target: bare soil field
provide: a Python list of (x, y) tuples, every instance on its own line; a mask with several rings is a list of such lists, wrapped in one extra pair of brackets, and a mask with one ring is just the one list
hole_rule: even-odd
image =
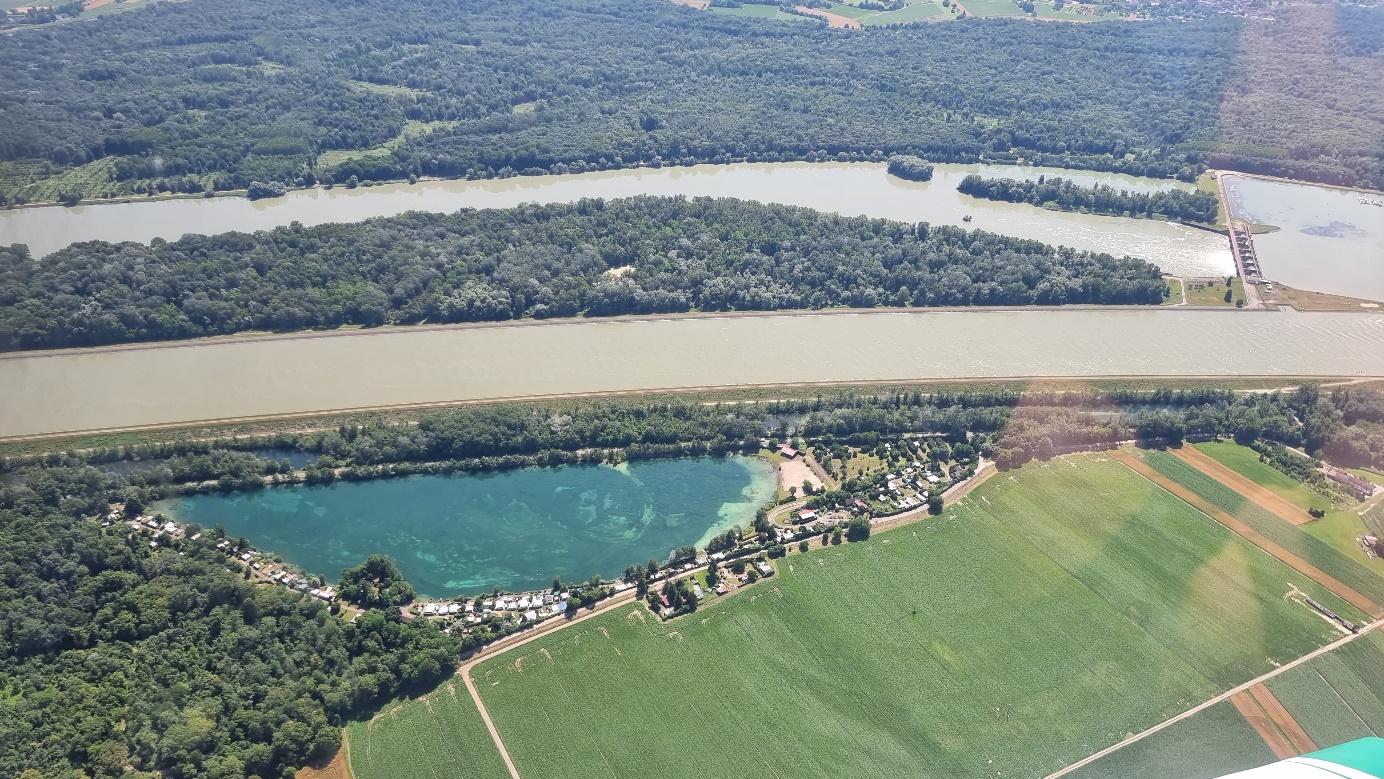
[(1292, 524), (1301, 525), (1313, 521), (1313, 517), (1302, 509), (1261, 485), (1249, 479), (1191, 446), (1184, 446), (1177, 449), (1168, 449), (1170, 453), (1197, 469)]
[(796, 488), (801, 495), (804, 481), (808, 482), (812, 485), (814, 492), (822, 489), (823, 485), (822, 481), (810, 468), (804, 460), (800, 459), (786, 460), (778, 465), (778, 472), (779, 488), (786, 492), (791, 486)]
[(1294, 757), (1298, 754), (1285, 737), (1264, 713), (1247, 690), (1232, 695), (1229, 700), (1280, 760)]
[(801, 13), (822, 18), (828, 22), (829, 27), (834, 28), (860, 29), (862, 26), (859, 21), (843, 16), (827, 12), (822, 10), (809, 8), (805, 6), (797, 6), (796, 10)]
[(1316, 751), (1318, 747), (1302, 727), (1266, 685), (1261, 682), (1247, 691), (1278, 729), (1283, 733), (1298, 755)]
[(300, 779), (352, 779), (344, 757), (346, 748), (343, 743), (343, 747), (336, 752), (329, 761), (316, 763), (298, 770), (296, 776)]

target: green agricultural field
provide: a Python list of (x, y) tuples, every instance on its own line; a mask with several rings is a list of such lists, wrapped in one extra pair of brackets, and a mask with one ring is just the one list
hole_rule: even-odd
[(349, 765), (352, 776), (397, 779), (431, 779), (460, 776), (466, 779), (508, 779), (509, 774), (464, 685), (457, 679), (442, 685), (427, 696), (383, 713), (373, 721), (352, 723), (347, 730)]
[(1152, 467), (1221, 509), (1243, 521), (1257, 531), (1377, 603), (1384, 604), (1384, 578), (1344, 553), (1329, 542), (1287, 522), (1166, 452), (1151, 450), (1139, 453)]
[(949, 17), (950, 13), (943, 10), (940, 5), (932, 0), (920, 0), (906, 4), (901, 10), (880, 12), (870, 16), (859, 17), (859, 21), (866, 26), (880, 25), (911, 22), (927, 19), (941, 19)]
[(1010, 0), (961, 0), (961, 6), (971, 14), (977, 17), (1026, 16), (1025, 12)]
[(1376, 632), (1364, 638), (1287, 672), (1269, 681), (1268, 686), (1318, 746), (1324, 748), (1355, 739), (1384, 733), (1384, 638)]
[(1303, 526), (1303, 531), (1327, 543), (1349, 558), (1379, 574), (1384, 576), (1384, 560), (1367, 556), (1356, 539), (1370, 530), (1355, 509), (1338, 510), (1330, 501), (1312, 491), (1303, 484), (1269, 465), (1259, 461), (1259, 455), (1253, 450), (1230, 441), (1195, 444), (1196, 448), (1244, 476), (1262, 485), (1303, 509), (1317, 508), (1327, 512), (1323, 518)]
[(1156, 777), (1175, 777), (1179, 779), (1209, 779), (1275, 762), (1275, 756), (1231, 702), (1223, 701), (1168, 728), (1118, 750), (1068, 775), (1069, 779), (1152, 779)]
[(1326, 511), (1334, 508), (1329, 501), (1313, 492), (1300, 482), (1266, 463), (1260, 461), (1259, 454), (1250, 448), (1231, 441), (1220, 441), (1195, 444), (1195, 448), (1245, 477), (1265, 487), (1303, 509), (1319, 508)]
[[(1333, 639), (1335, 630), (1286, 593), (1293, 585), (1353, 616), (1355, 611), (1174, 497), (1103, 456), (1073, 456), (999, 475), (942, 516), (877, 534), (866, 542), (823, 548), (779, 561), (778, 575), (676, 621), (661, 624), (639, 606), (624, 607), (482, 663), (472, 674), (521, 774), (527, 778), (600, 776), (955, 777), (1044, 775)], [(484, 775), (490, 764), (482, 732), (461, 729), (438, 745), (453, 775)], [(433, 768), (360, 761), (353, 731), (353, 761), (358, 779), (431, 779)], [(415, 729), (423, 705), (415, 703), (372, 724), (374, 743), (430, 737), (395, 735), (396, 728)]]

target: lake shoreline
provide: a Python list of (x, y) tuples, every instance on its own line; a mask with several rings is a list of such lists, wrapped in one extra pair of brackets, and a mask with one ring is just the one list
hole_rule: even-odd
[(748, 528), (766, 495), (772, 497), (773, 471), (767, 460), (754, 455), (680, 457), (627, 461), (621, 469), (609, 462), (431, 474), (314, 484), (273, 485), (261, 490), (191, 494), (167, 498), (149, 507), (183, 524), (224, 525), (228, 537), (246, 537), (254, 547), (307, 573), (334, 582), (340, 570), (374, 553), (390, 554), (423, 598), (482, 594), (497, 585), (512, 593), (546, 586), (554, 575), (577, 582), (598, 566), (600, 575), (614, 581), (626, 565), (641, 564), (651, 557), (663, 562), (676, 546), (699, 545), (733, 525)]

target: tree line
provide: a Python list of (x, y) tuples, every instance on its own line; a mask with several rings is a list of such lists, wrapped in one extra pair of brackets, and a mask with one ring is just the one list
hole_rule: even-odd
[(971, 173), (957, 187), (961, 193), (988, 200), (1031, 204), (1060, 210), (1142, 218), (1163, 218), (1187, 222), (1215, 224), (1218, 213), (1218, 198), (1216, 194), (1199, 190), (1170, 189), (1145, 192), (1119, 190), (1104, 184), (1084, 186), (1060, 177), (1049, 178), (1040, 175), (1037, 181), (1000, 178), (987, 178)]
[(75, 244), (39, 260), (20, 245), (0, 248), (0, 349), (32, 349), (176, 339), (263, 329), (285, 331), (313, 328), (700, 311), (819, 309), (831, 307), (1107, 304), (1157, 304), (1167, 291), (1158, 269), (1145, 261), (1080, 251), (977, 231), (829, 214), (802, 208), (726, 199), (640, 197), (494, 210), (465, 210), (449, 215), (414, 213), (356, 223), (285, 227), (251, 234), (188, 235), (174, 242)]

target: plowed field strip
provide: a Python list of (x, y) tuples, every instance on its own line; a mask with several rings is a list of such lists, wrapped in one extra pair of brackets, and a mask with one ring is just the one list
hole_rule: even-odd
[(1295, 525), (1306, 524), (1314, 519), (1306, 511), (1263, 486), (1228, 467), (1206, 454), (1190, 446), (1183, 446), (1180, 448), (1167, 450), (1171, 454), (1235, 491), (1274, 514)]
[(1303, 754), (1316, 751), (1318, 747), (1267, 686), (1261, 683), (1248, 691), (1263, 711), (1286, 737), (1298, 754)]
[(1384, 609), (1363, 595), (1257, 532), (1246, 524), (1204, 500), (1190, 490), (1162, 474), (1135, 456), (1126, 451), (1113, 451), (1109, 454), (1115, 459), (1223, 525), (1233, 532), (1249, 541), (1375, 619), (1384, 618)]
[(1280, 760), (1295, 757), (1298, 753), (1270, 719), (1264, 713), (1248, 691), (1243, 691), (1230, 697), (1230, 701)]

